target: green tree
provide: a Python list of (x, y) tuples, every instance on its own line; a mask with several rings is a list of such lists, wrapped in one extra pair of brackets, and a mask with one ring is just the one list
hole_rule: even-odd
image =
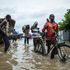
[[(69, 35), (70, 36), (70, 13), (70, 9), (68, 9), (64, 16), (64, 21), (63, 19), (60, 23), (59, 21), (59, 30), (64, 30), (69, 32)], [(70, 41), (70, 37), (69, 36), (69, 42)]]
[(66, 25), (65, 23), (61, 22), (59, 22), (59, 29), (60, 31), (65, 29)]
[(70, 9), (68, 9), (64, 16), (65, 19), (60, 22), (59, 23), (59, 30), (70, 30)]
[(66, 30), (70, 30), (70, 9), (68, 9), (66, 14), (64, 15), (65, 19), (65, 20), (62, 22), (66, 24), (65, 28)]

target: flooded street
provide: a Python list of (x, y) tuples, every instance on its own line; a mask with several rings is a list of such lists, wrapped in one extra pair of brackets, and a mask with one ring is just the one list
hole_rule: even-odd
[(66, 63), (62, 63), (60, 62), (58, 57), (56, 57), (52, 60), (51, 61), (50, 56), (43, 56), (37, 53), (34, 53), (33, 51), (33, 47), (32, 40), (30, 40), (30, 45), (28, 46), (24, 46), (23, 38), (22, 40), (18, 40), (17, 43), (12, 43), (10, 49), (9, 47), (9, 51), (6, 53), (3, 52), (4, 48), (3, 50), (4, 47), (2, 47), (3, 45), (0, 46), (0, 70), (70, 70), (70, 61), (69, 59)]

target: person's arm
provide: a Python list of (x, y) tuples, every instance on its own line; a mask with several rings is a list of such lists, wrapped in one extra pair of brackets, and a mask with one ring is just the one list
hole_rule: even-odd
[(47, 28), (47, 24), (45, 24), (42, 30), (42, 32), (46, 32), (45, 31)]
[(58, 24), (56, 22), (56, 25), (54, 29), (58, 34)]

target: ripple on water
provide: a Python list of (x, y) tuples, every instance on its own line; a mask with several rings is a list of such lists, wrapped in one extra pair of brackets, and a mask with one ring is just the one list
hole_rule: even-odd
[(21, 42), (20, 40), (17, 42), (18, 44), (17, 43), (18, 47), (16, 47), (12, 45), (10, 49), (9, 53), (5, 53), (7, 54), (3, 53), (4, 49), (2, 46), (0, 49), (0, 57), (1, 55), (0, 60), (0, 70), (70, 70), (70, 64), (69, 60), (68, 62), (64, 64), (59, 61), (57, 57), (56, 59), (57, 55), (52, 61), (49, 56), (45, 57), (47, 56), (43, 56), (39, 54), (33, 52), (32, 49), (33, 51), (33, 46), (31, 42), (29, 47), (25, 47), (23, 44), (23, 39)]

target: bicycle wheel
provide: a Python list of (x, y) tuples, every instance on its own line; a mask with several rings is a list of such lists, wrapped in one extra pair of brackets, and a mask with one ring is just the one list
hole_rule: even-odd
[(38, 47), (38, 52), (43, 54), (44, 56), (46, 52), (45, 50), (45, 47), (43, 42), (40, 38), (39, 40)]
[(36, 37), (35, 39), (34, 37), (33, 39), (34, 51), (36, 51), (37, 41)]
[(62, 44), (61, 47), (61, 48), (63, 52), (64, 54), (65, 52), (66, 58), (70, 58), (70, 46), (66, 44)]
[(33, 40), (34, 48), (34, 52), (38, 52), (39, 51), (39, 47), (40, 43), (38, 38), (34, 38)]
[(65, 61), (69, 58), (70, 58), (70, 54), (69, 56), (70, 52), (70, 48), (69, 50), (70, 46), (69, 45), (63, 44), (59, 44), (57, 50), (58, 48), (58, 55), (60, 59), (64, 62)]

